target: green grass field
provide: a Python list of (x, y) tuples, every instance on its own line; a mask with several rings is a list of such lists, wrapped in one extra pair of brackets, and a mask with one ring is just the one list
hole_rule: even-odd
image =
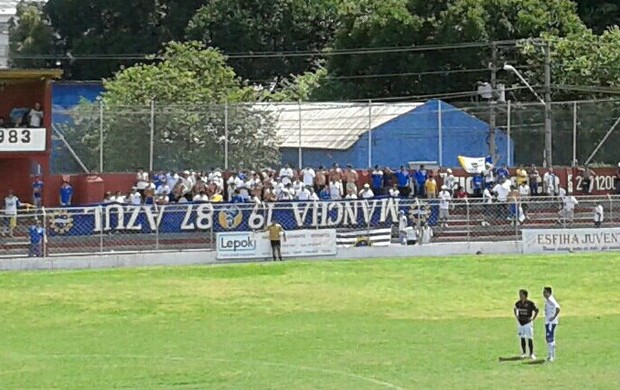
[[(263, 389), (620, 389), (620, 255), (597, 254), (535, 257), (466, 257), (338, 262), (298, 262), (233, 266), (64, 272), (10, 273), (0, 274), (0, 389), (23, 388), (92, 389), (98, 388)], [(520, 362), (498, 363), (498, 357), (519, 354), (516, 324), (511, 312), (519, 288), (528, 288), (534, 301), (542, 305), (541, 289), (546, 283), (553, 286), (563, 311), (557, 337), (557, 360), (554, 364), (531, 365)], [(546, 357), (542, 318), (535, 323), (537, 354)]]

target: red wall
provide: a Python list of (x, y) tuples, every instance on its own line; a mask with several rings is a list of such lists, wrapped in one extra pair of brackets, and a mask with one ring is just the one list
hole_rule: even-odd
[[(46, 204), (50, 207), (59, 205), (58, 190), (64, 178), (69, 179), (74, 188), (74, 205), (95, 203), (95, 199), (103, 199), (105, 192), (110, 191), (114, 192), (118, 191), (129, 192), (132, 186), (134, 186), (136, 177), (134, 173), (113, 173), (98, 175), (102, 179), (102, 183), (97, 183), (87, 182), (89, 175), (51, 176), (46, 184), (46, 188), (52, 192), (51, 201)], [(614, 180), (616, 169), (612, 168), (599, 168), (595, 170), (597, 177), (595, 180), (593, 194), (596, 195), (614, 193)], [(581, 189), (577, 190), (578, 183), (580, 185), (579, 173), (571, 168), (555, 168), (556, 173), (560, 179), (561, 184), (564, 188), (568, 188), (569, 192), (577, 194), (582, 194)], [(461, 169), (454, 169), (454, 174), (458, 178), (461, 185), (466, 184), (470, 181), (471, 176)], [(370, 176), (367, 171), (359, 171), (360, 185), (369, 182)], [(544, 169), (539, 169), (541, 176), (547, 171)], [(515, 170), (510, 170), (513, 174)]]
[(0, 153), (0, 175), (3, 179), (0, 183), (0, 197), (4, 197), (9, 189), (13, 189), (22, 202), (32, 203), (32, 187), (33, 177), (31, 177), (33, 161), (41, 165), (41, 175), (45, 184), (43, 196), (43, 204), (57, 204), (56, 193), (57, 189), (54, 185), (54, 181), (49, 174), (49, 158), (51, 147), (51, 85), (49, 80), (40, 80), (35, 80), (0, 82), (0, 116), (4, 116), (8, 125), (10, 111), (14, 108), (32, 108), (36, 102), (40, 103), (44, 112), (44, 127), (48, 128), (47, 137), (47, 147), (45, 152), (35, 153), (16, 153), (4, 152)]
[[(46, 118), (52, 118), (49, 114), (51, 111), (51, 102), (46, 97), (46, 81), (26, 81), (24, 82), (16, 82), (4, 84), (3, 88), (0, 87), (0, 116), (4, 116), (8, 124), (10, 111), (14, 108), (32, 108), (36, 102), (40, 103), (44, 111)], [(51, 122), (46, 122), (46, 124)]]

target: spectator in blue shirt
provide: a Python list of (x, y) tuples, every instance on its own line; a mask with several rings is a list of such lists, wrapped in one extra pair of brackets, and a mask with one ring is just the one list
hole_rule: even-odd
[(497, 169), (496, 173), (498, 177), (498, 181), (502, 181), (502, 179), (508, 179), (510, 174), (505, 164), (504, 164), (500, 167), (502, 168)]
[(39, 175), (36, 175), (33, 184), (33, 203), (34, 207), (39, 208), (42, 206), (42, 196), (44, 183), (43, 182)]
[(234, 191), (234, 195), (232, 197), (232, 203), (245, 203), (245, 200), (243, 196), (241, 196), (239, 188)]
[(70, 185), (68, 181), (64, 181), (59, 191), (60, 195), (60, 202), (61, 206), (71, 206), (73, 193), (73, 189), (71, 185)]
[(371, 179), (371, 184), (372, 190), (376, 197), (382, 195), (383, 191), (383, 178), (384, 174), (383, 172), (379, 167), (377, 164), (372, 172)]
[(398, 187), (399, 193), (400, 191), (401, 196), (407, 198), (409, 195), (409, 173), (405, 168), (404, 166), (401, 166), (399, 171), (396, 172), (396, 176)]
[(416, 182), (417, 194), (415, 194), (419, 197), (424, 197), (425, 195), (425, 184), (428, 177), (427, 176), (427, 172), (424, 165), (420, 165), (419, 169), (415, 172), (415, 178)]
[(330, 200), (331, 198), (328, 186), (324, 186), (320, 191), (319, 195), (319, 199), (322, 200)]
[(482, 197), (483, 189), (484, 176), (483, 173), (478, 173), (480, 174), (475, 174), (472, 179), (473, 193), (474, 191), (474, 197)]
[(41, 226), (41, 221), (37, 219), (33, 225), (29, 229), (30, 244), (29, 251), (29, 257), (43, 257), (43, 244), (46, 240), (45, 233), (45, 229)]

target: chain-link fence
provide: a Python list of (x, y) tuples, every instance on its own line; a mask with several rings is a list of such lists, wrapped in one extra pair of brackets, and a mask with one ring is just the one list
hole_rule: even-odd
[[(544, 160), (544, 107), (540, 104), (469, 102), (446, 104), (430, 103), (424, 106), (417, 103), (308, 103), (204, 105), (196, 103), (165, 105), (155, 102), (142, 106), (108, 106), (99, 102), (81, 104), (67, 113), (65, 123), (55, 125), (56, 140), (54, 144), (53, 170), (60, 173), (70, 173), (82, 170), (97, 172), (132, 172), (140, 168), (151, 170), (181, 170), (189, 168), (203, 170), (217, 167), (231, 170), (245, 168), (259, 169), (285, 162), (293, 165), (327, 165), (340, 159), (355, 161), (364, 168), (391, 163), (386, 148), (398, 141), (402, 149), (412, 147), (410, 161), (433, 155), (432, 161), (444, 166), (455, 164), (457, 153), (475, 152), (480, 155), (493, 154), (490, 149), (494, 139), (496, 159), (511, 166), (534, 163), (540, 166)], [(616, 165), (620, 148), (620, 131), (614, 131), (620, 116), (620, 101), (616, 100), (555, 103), (551, 104), (554, 165), (572, 165), (575, 161)], [(393, 124), (388, 134), (373, 131), (397, 118), (407, 125)], [(487, 124), (491, 118), (491, 111), (495, 117), (496, 131), (491, 134)], [(398, 160), (396, 167), (407, 161)]]
[[(442, 207), (436, 199), (412, 199), (378, 198), (364, 200), (313, 202), (285, 202), (250, 204), (228, 204), (192, 203), (164, 206), (133, 206), (110, 204), (91, 207), (21, 210), (16, 216), (3, 214), (0, 241), (0, 256), (9, 257), (79, 255), (215, 249), (217, 233), (257, 231), (264, 230), (271, 221), (279, 222), (286, 230), (311, 229), (336, 229), (338, 247), (368, 245), (381, 246), (397, 244), (403, 240), (401, 218), (405, 217), (408, 230), (413, 232), (419, 243), (438, 242), (519, 241), (522, 229), (595, 228), (595, 209), (600, 206), (602, 227), (620, 226), (620, 196), (588, 197), (568, 197), (563, 199), (551, 197), (526, 198), (504, 202), (485, 203), (482, 199), (456, 199)], [(425, 231), (433, 233), (425, 241), (421, 239)]]

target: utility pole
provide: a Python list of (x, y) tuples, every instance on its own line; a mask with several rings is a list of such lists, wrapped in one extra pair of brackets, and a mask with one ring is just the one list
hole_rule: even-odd
[(498, 51), (496, 42), (492, 42), (491, 45), (492, 57), (492, 61), (490, 65), (491, 73), (491, 98), (489, 104), (489, 153), (492, 159), (493, 164), (497, 163), (496, 148), (496, 107), (498, 95), (497, 92), (497, 51)]
[(552, 128), (551, 87), (551, 74), (550, 45), (549, 41), (546, 41), (544, 47), (544, 57), (545, 55), (544, 64), (544, 73), (545, 95), (544, 99), (545, 101), (545, 160), (547, 167), (553, 167), (552, 152)]

